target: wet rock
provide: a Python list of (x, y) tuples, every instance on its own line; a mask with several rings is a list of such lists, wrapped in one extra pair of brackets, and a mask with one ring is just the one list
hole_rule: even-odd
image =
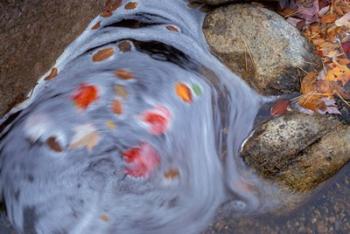
[[(199, 0), (199, 2), (202, 2), (209, 5), (218, 5), (227, 3), (231, 3), (240, 2), (240, 0)], [(255, 0), (255, 2), (276, 2), (279, 0)]]
[(54, 1), (37, 0), (39, 1), (0, 1), (0, 26), (1, 30), (0, 35), (0, 74), (0, 116), (15, 104), (22, 101), (33, 87), (37, 79), (47, 71), (68, 44), (72, 41), (83, 31), (90, 20), (102, 10), (105, 1), (88, 0), (83, 2), (78, 0), (64, 1), (52, 0)]
[(339, 126), (326, 135), (316, 144), (314, 144), (305, 151), (300, 153), (295, 161), (289, 165), (287, 169), (277, 175), (277, 179), (281, 180), (285, 184), (297, 191), (307, 191), (336, 174), (350, 159), (350, 126)]
[(334, 118), (326, 116), (316, 115), (308, 115), (300, 113), (289, 113), (289, 114), (276, 118), (263, 124), (256, 129), (242, 148), (241, 154), (246, 163), (255, 169), (258, 173), (267, 178), (286, 185), (291, 189), (297, 191), (306, 191), (310, 190), (336, 173), (350, 158), (350, 146), (346, 144), (350, 139), (350, 127), (346, 127)]
[(273, 95), (297, 91), (301, 88), (299, 80), (305, 75), (305, 72), (317, 69), (321, 67), (321, 62), (319, 58), (312, 53), (312, 48), (299, 31), (287, 22), (279, 15), (257, 4), (235, 4), (227, 6), (221, 7), (214, 10), (207, 15), (203, 27), (205, 36), (214, 53), (230, 68), (244, 79), (259, 92), (266, 95)]

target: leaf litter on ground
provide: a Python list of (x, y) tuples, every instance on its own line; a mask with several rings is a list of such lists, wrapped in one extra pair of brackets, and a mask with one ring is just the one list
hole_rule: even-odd
[(335, 100), (340, 99), (350, 108), (349, 99), (350, 101), (350, 90), (346, 87), (350, 87), (350, 0), (280, 0), (280, 4), (281, 8), (278, 12), (290, 23), (299, 29), (303, 34), (315, 47), (315, 53), (321, 57), (323, 64), (323, 69), (317, 73), (312, 71), (306, 74), (301, 83), (301, 95), (298, 99), (298, 105), (306, 112), (312, 113), (315, 112), (321, 113), (340, 114)]

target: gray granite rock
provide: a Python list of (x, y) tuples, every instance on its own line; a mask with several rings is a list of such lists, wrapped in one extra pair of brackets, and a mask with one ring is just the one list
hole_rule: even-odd
[(206, 39), (215, 54), (232, 70), (237, 73), (259, 92), (263, 94), (270, 95), (299, 91), (300, 87), (300, 79), (304, 76), (306, 71), (316, 70), (321, 67), (321, 60), (312, 53), (312, 48), (300, 32), (276, 13), (256, 4), (233, 4), (228, 6), (219, 7), (209, 13), (205, 20), (203, 28)]

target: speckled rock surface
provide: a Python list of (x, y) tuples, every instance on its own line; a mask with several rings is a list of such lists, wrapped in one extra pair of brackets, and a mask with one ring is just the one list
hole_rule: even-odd
[(37, 79), (47, 71), (68, 44), (76, 38), (84, 29), (92, 18), (100, 12), (104, 4), (104, 1), (87, 0), (83, 2), (78, 0), (63, 1), (57, 0), (44, 1), (38, 0), (6, 0), (0, 2), (0, 64), (0, 117), (11, 107), (18, 102), (22, 101), (34, 85)]
[[(198, 2), (202, 2), (206, 4), (213, 5), (218, 5), (228, 3), (232, 3), (239, 2), (239, 0), (198, 0)], [(256, 0), (253, 2), (271, 2), (275, 1), (275, 2), (279, 0)]]
[(214, 53), (227, 65), (235, 72), (242, 76), (248, 83), (260, 93), (270, 95), (299, 91), (300, 86), (299, 79), (305, 75), (305, 71), (317, 69), (321, 64), (319, 58), (314, 55), (310, 46), (300, 32), (277, 14), (257, 4), (234, 4), (232, 5), (220, 7), (209, 13), (206, 19), (203, 27), (205, 36)]
[(242, 148), (242, 156), (248, 165), (256, 169), (258, 173), (269, 179), (280, 182), (295, 191), (308, 191), (314, 188), (319, 184), (338, 172), (340, 168), (346, 164), (350, 159), (350, 147), (345, 144), (349, 139), (350, 135), (350, 128), (341, 124), (336, 120), (329, 117), (318, 115), (308, 115), (300, 113), (291, 113), (286, 115), (276, 118), (263, 124), (256, 129), (251, 137)]

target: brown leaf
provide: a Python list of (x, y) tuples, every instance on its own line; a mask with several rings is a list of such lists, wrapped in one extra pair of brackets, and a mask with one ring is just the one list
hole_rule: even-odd
[(114, 49), (112, 48), (105, 48), (103, 49), (102, 49), (98, 51), (93, 55), (92, 60), (95, 62), (99, 62), (105, 60), (110, 57), (113, 56), (114, 52)]
[(98, 30), (96, 29), (100, 28), (100, 22), (98, 22), (90, 29), (94, 30)]
[(180, 173), (179, 173), (178, 169), (171, 169), (167, 170), (164, 174), (164, 176), (167, 180), (168, 179), (172, 180), (178, 177)]
[(125, 80), (129, 80), (134, 78), (133, 73), (131, 73), (131, 72), (124, 69), (118, 69), (115, 71), (115, 75), (121, 79)]
[(118, 45), (118, 49), (119, 47), (120, 51), (125, 53), (126, 52), (132, 51), (131, 50), (131, 43), (129, 41), (125, 40), (123, 41), (121, 41)]
[(63, 150), (61, 146), (57, 140), (56, 137), (49, 137), (46, 142), (49, 147), (49, 148), (55, 152), (62, 152)]
[(125, 5), (125, 9), (128, 10), (135, 9), (137, 6), (138, 5), (137, 2), (130, 2)]
[(55, 78), (58, 74), (58, 70), (55, 66), (54, 68), (52, 68), (50, 73), (46, 78), (45, 76), (45, 80), (51, 80)]

